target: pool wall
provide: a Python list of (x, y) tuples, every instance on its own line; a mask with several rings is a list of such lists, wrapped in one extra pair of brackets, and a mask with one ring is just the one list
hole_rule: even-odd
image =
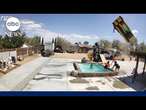
[[(112, 70), (112, 72), (102, 72), (92, 73), (82, 72), (80, 69), (79, 64), (82, 64), (78, 62), (74, 62), (73, 65), (76, 71), (77, 69), (78, 73), (78, 76), (81, 77), (91, 77), (104, 76), (113, 76), (118, 74), (119, 73)], [(101, 65), (101, 64), (100, 63), (100, 65)], [(111, 69), (110, 68), (110, 70), (111, 70)]]

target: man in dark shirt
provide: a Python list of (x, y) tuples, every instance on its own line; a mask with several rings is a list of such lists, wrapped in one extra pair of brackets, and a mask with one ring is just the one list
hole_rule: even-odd
[(118, 70), (119, 72), (120, 66), (117, 62), (116, 60), (112, 68), (114, 69), (115, 66), (115, 71), (117, 71)]

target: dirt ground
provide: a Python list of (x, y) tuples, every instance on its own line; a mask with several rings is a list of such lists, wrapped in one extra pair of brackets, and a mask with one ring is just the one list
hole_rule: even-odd
[[(61, 58), (74, 59), (79, 59), (79, 60), (83, 58), (84, 56), (87, 60), (88, 59), (87, 54), (88, 53), (73, 53), (75, 54), (71, 53), (55, 53), (55, 55), (50, 57), (57, 58)], [(128, 61), (131, 59), (126, 55), (123, 55), (119, 57), (118, 56), (117, 60), (120, 59), (124, 58), (127, 62)], [(133, 58), (133, 60), (134, 60), (134, 59)]]
[(23, 61), (17, 61), (17, 64), (23, 65), (24, 64), (35, 59), (39, 57), (39, 55), (37, 54), (33, 54), (35, 55), (25, 57)]
[(61, 58), (74, 59), (83, 59), (81, 58), (86, 57), (88, 60), (87, 55), (87, 53), (73, 53), (75, 54), (71, 53), (55, 53), (55, 55), (50, 57), (55, 58)]

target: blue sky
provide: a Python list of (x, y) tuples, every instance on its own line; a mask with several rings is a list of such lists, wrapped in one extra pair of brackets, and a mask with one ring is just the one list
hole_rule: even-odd
[[(68, 40), (72, 42), (76, 42), (80, 41), (82, 42), (86, 40), (87, 40), (92, 44), (100, 39), (106, 39), (112, 41), (113, 39), (117, 39), (122, 41), (125, 42), (121, 35), (120, 34), (116, 32), (114, 34), (113, 30), (113, 26), (112, 23), (119, 15), (123, 17), (126, 22), (129, 26), (132, 31), (133, 31), (139, 42), (145, 41), (146, 43), (146, 36), (145, 38), (146, 32), (146, 14), (0, 14), (1, 18), (4, 16), (11, 16), (19, 18), (22, 23), (22, 24), (21, 28), (26, 32), (28, 36), (39, 35), (43, 36), (45, 38), (45, 42), (46, 41), (52, 40), (50, 39), (59, 35), (62, 36)], [(5, 29), (4, 28), (0, 28), (0, 34), (4, 33)], [(0, 26), (2, 26), (3, 22), (5, 22), (3, 19), (1, 19)]]

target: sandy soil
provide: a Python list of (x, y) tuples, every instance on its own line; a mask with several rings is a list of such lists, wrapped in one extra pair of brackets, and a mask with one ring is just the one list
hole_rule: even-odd
[(4, 74), (0, 72), (0, 77), (4, 75)]
[[(88, 59), (87, 54), (88, 53), (73, 53), (75, 54), (71, 53), (55, 53), (55, 55), (50, 57), (56, 58), (60, 58), (73, 59), (83, 59), (81, 58), (86, 57), (86, 59)], [(123, 55), (119, 57), (118, 56), (117, 60), (120, 59), (124, 58), (127, 62), (128, 61), (131, 59), (127, 56), (125, 55)], [(134, 61), (134, 58), (133, 59)]]
[(35, 55), (25, 57), (23, 61), (17, 61), (17, 63), (21, 65), (33, 60), (39, 57), (39, 55), (37, 54), (33, 54)]
[(87, 53), (73, 53), (75, 54), (71, 53), (55, 53), (55, 55), (50, 57), (55, 58), (60, 58), (73, 59), (83, 59), (81, 58), (86, 57), (88, 60), (87, 55)]

